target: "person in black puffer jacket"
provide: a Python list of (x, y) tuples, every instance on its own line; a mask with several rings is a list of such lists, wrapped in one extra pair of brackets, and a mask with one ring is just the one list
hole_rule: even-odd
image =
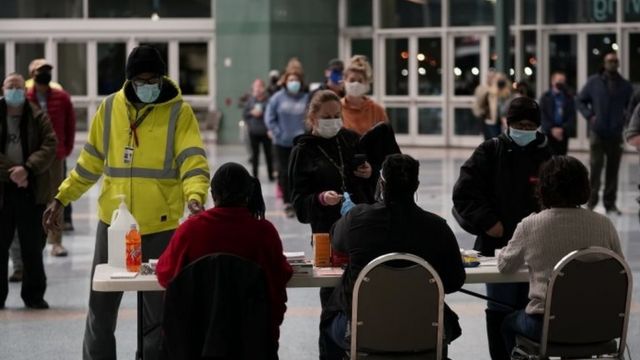
[[(540, 108), (534, 100), (524, 97), (513, 99), (507, 112), (508, 132), (482, 143), (460, 169), (460, 174), (453, 190), (454, 213), (461, 226), (477, 236), (474, 247), (484, 256), (493, 256), (495, 250), (504, 247), (512, 236), (517, 225), (523, 218), (540, 209), (535, 193), (539, 170), (542, 164), (552, 156), (545, 135), (537, 130), (540, 125)], [(493, 360), (510, 358), (504, 345), (500, 331), (500, 327), (504, 318), (511, 310), (490, 301), (486, 310), (487, 320), (487, 331), (491, 356)], [(508, 284), (487, 284), (487, 297), (512, 305), (516, 309), (521, 309), (526, 306), (528, 298), (528, 283), (510, 283)]]
[[(307, 119), (307, 125), (312, 132), (295, 137), (288, 170), (291, 187), (291, 198), (298, 220), (302, 223), (310, 224), (312, 233), (329, 233), (332, 226), (341, 216), (341, 211), (350, 209), (355, 203), (373, 202), (373, 194), (367, 180), (371, 177), (372, 167), (367, 161), (357, 162), (356, 154), (360, 154), (359, 135), (342, 127), (340, 98), (330, 90), (321, 90), (316, 93), (310, 102)], [(321, 305), (323, 309), (331, 295), (333, 288), (320, 288)], [(326, 359), (326, 337), (321, 333), (319, 341), (320, 359)]]

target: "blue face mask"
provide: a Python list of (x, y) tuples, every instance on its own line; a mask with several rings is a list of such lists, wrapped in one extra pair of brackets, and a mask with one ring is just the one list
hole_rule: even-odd
[(143, 84), (145, 85), (136, 86), (135, 89), (136, 94), (141, 101), (145, 103), (152, 103), (157, 100), (159, 96), (161, 91), (160, 84)]
[(13, 89), (9, 89), (5, 90), (4, 95), (5, 100), (8, 105), (13, 107), (17, 107), (23, 105), (25, 101), (25, 93), (24, 89), (11, 88)]
[(289, 92), (293, 94), (297, 94), (299, 92), (301, 87), (301, 83), (298, 81), (288, 81), (286, 85)]
[(509, 127), (509, 135), (514, 142), (519, 146), (523, 147), (529, 144), (535, 140), (536, 136), (537, 130), (522, 130), (516, 129), (512, 127)]

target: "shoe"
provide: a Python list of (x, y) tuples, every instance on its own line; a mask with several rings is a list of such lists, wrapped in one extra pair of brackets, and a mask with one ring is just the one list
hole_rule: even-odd
[(25, 306), (29, 308), (36, 309), (49, 309), (49, 305), (44, 299), (40, 299), (40, 300), (33, 302), (25, 302)]
[(286, 204), (284, 209), (286, 217), (290, 218), (294, 218), (296, 215), (296, 213), (294, 207), (290, 204)]
[(614, 205), (610, 207), (607, 207), (606, 209), (606, 213), (609, 214), (618, 215), (622, 215), (622, 212), (617, 208), (618, 207)]
[(64, 222), (63, 229), (63, 231), (74, 231), (74, 227), (72, 223), (73, 222)]
[(56, 244), (52, 245), (51, 255), (53, 256), (60, 257), (65, 257), (68, 255), (68, 251), (61, 245), (59, 244)]
[(23, 271), (21, 270), (14, 270), (13, 274), (8, 278), (9, 282), (21, 282), (23, 278)]

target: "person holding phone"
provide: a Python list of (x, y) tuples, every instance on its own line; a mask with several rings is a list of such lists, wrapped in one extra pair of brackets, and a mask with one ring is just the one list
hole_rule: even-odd
[[(363, 156), (359, 148), (359, 137), (355, 133), (343, 128), (340, 99), (333, 91), (321, 90), (316, 93), (310, 102), (306, 120), (310, 133), (301, 135), (294, 139), (294, 145), (289, 166), (289, 177), (291, 181), (291, 198), (298, 219), (301, 223), (310, 224), (312, 233), (329, 233), (332, 226), (341, 216), (342, 207), (346, 209), (354, 203), (372, 203), (373, 194), (366, 182), (372, 176), (372, 168)], [(326, 304), (334, 288), (321, 288), (320, 295), (322, 307)], [(325, 345), (326, 339), (322, 334), (319, 342), (321, 359), (326, 358)]]

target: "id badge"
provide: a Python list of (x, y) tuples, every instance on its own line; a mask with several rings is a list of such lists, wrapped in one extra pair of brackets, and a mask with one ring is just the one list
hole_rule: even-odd
[(125, 164), (130, 164), (132, 161), (134, 148), (129, 146), (125, 146), (124, 150), (124, 154), (123, 161)]

